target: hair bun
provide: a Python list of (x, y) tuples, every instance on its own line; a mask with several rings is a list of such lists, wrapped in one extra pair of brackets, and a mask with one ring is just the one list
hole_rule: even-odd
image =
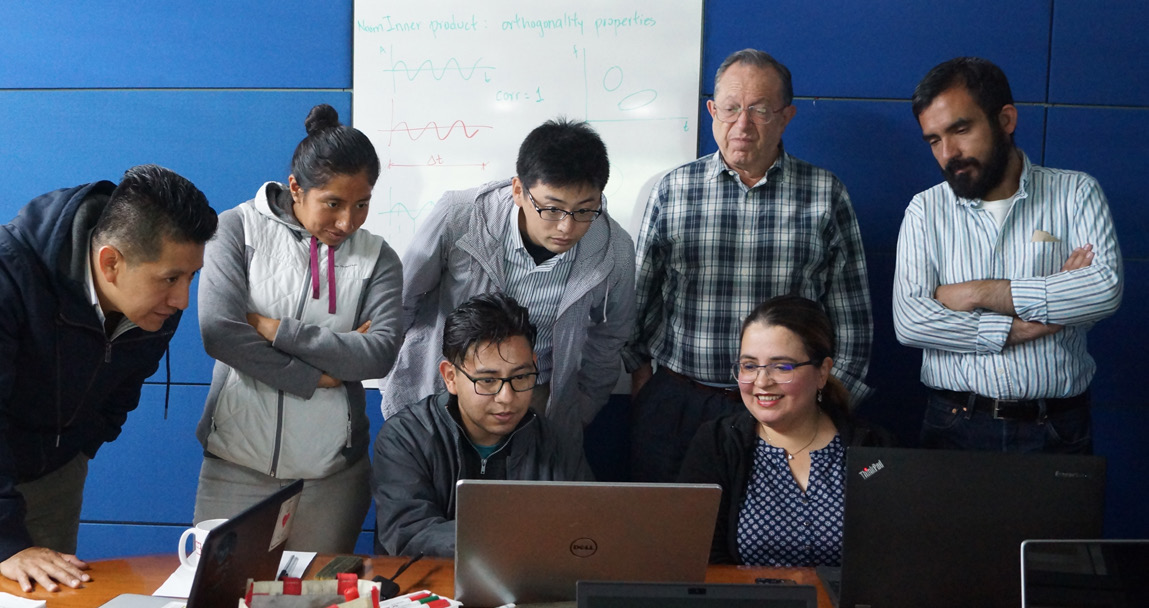
[(320, 104), (313, 107), (305, 120), (305, 127), (306, 131), (309, 136), (325, 129), (332, 128), (340, 126), (339, 117), (337, 111), (331, 106), (327, 104)]

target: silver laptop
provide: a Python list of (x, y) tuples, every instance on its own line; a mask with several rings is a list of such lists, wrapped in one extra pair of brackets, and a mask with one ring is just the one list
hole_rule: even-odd
[(574, 601), (578, 580), (610, 580), (676, 582), (702, 582), (705, 577), (721, 491), (718, 485), (672, 484), (643, 484), (462, 480), (457, 483), (455, 584), (456, 599), (468, 606), (491, 607), (512, 603)]
[(581, 581), (577, 584), (577, 608), (817, 608), (817, 596), (816, 587), (810, 585), (784, 584), (714, 584)]
[[(1102, 531), (1106, 465), (1103, 457), (1042, 454), (857, 447), (847, 451), (843, 551), (839, 599), (834, 603), (842, 608), (960, 607), (1015, 608), (1020, 605), (1018, 549), (1024, 539), (1098, 537)], [(826, 589), (833, 596), (832, 580)]]
[(203, 544), (199, 561), (187, 600), (175, 598), (135, 594), (122, 594), (104, 604), (100, 608), (211, 608), (235, 606), (245, 592), (248, 579), (272, 580), (276, 577), (286, 540), (291, 530), (297, 505), (305, 481), (297, 480), (210, 531)]
[(1145, 580), (1149, 572), (1149, 540), (1027, 540), (1021, 544), (1021, 583), (1023, 608), (1066, 608), (1070, 607), (1119, 608), (1149, 606), (1149, 587)]

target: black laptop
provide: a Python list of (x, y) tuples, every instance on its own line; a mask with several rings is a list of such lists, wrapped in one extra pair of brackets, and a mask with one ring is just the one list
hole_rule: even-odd
[(1021, 603), (1018, 551), (1023, 540), (1035, 538), (1092, 538), (1101, 536), (1105, 485), (1105, 461), (1102, 457), (1061, 455), (858, 447), (848, 449), (847, 458), (843, 556), (839, 589), (833, 579), (835, 572), (818, 569), (832, 598), (837, 590), (839, 608), (997, 607), (1017, 608)]
[(578, 581), (577, 586), (577, 608), (818, 608), (816, 587), (808, 585), (668, 583), (597, 581)]
[(236, 606), (245, 593), (248, 579), (263, 580), (275, 579), (286, 541), (292, 528), (294, 515), (304, 484), (304, 480), (297, 480), (210, 531), (204, 542), (187, 602), (178, 599), (132, 594), (119, 595), (100, 608), (168, 608), (177, 606), (191, 608), (212, 608)]
[(1145, 584), (1149, 572), (1149, 540), (1044, 540), (1026, 540), (1021, 546), (1022, 608), (1129, 608), (1149, 606), (1149, 585)]

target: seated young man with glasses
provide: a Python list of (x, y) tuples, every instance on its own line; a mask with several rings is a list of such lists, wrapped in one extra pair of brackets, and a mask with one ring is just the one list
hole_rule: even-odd
[(455, 548), (455, 483), (460, 479), (575, 481), (593, 478), (580, 448), (529, 407), (538, 375), (535, 352), (536, 328), (530, 323), (528, 311), (502, 291), (473, 297), (446, 317), (442, 342), (442, 359), (437, 368), (447, 389), (406, 408), (386, 421), (374, 444), (373, 491), (377, 516), (377, 553), (394, 555), (453, 557)]
[(383, 416), (388, 418), (425, 395), (443, 390), (443, 379), (434, 369), (445, 317), (460, 304), (475, 294), (504, 291), (525, 306), (537, 329), (538, 380), (530, 405), (565, 435), (581, 446), (582, 432), (607, 401), (620, 371), (620, 352), (634, 324), (634, 247), (632, 239), (607, 213), (603, 191), (609, 176), (609, 162), (603, 140), (586, 124), (558, 118), (533, 129), (520, 146), (516, 165), (517, 177), (467, 190), (446, 192), (420, 226), (421, 235), (403, 257), (404, 277), (403, 318), (406, 339), (393, 370), (381, 383)]

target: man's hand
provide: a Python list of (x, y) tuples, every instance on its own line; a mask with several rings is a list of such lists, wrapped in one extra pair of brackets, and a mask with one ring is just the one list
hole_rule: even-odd
[(88, 564), (71, 554), (63, 554), (43, 547), (30, 547), (14, 555), (0, 563), (0, 574), (19, 583), (24, 592), (31, 592), (34, 588), (34, 583), (38, 583), (48, 591), (55, 592), (59, 590), (58, 581), (72, 588), (80, 588), (83, 582), (91, 582), (91, 577), (82, 571), (89, 568)]
[(1061, 269), (1061, 273), (1090, 266), (1095, 256), (1092, 244), (1087, 244), (1073, 250)]
[(1006, 346), (1011, 346), (1020, 344), (1055, 334), (1063, 329), (1063, 325), (1053, 324), (1044, 324), (1036, 322), (1023, 321), (1015, 317), (1012, 321), (1012, 325), (1006, 341)]
[[(1010, 316), (1016, 316), (1016, 310), (1013, 305), (1010, 280), (976, 280), (940, 286), (934, 291), (934, 298), (945, 307), (957, 311), (970, 312), (980, 308)], [(1073, 250), (1061, 269), (1061, 273), (1090, 266), (1095, 256), (1092, 244), (1087, 244)], [(1030, 335), (1036, 332), (1029, 330), (1022, 330), (1023, 335)], [(1055, 330), (1042, 335), (1057, 332)]]
[(249, 324), (256, 329), (257, 333), (266, 340), (273, 343), (280, 324), (279, 320), (266, 317), (256, 313), (248, 313), (246, 316)]
[(1013, 316), (1017, 313), (1013, 306), (1010, 280), (975, 280), (965, 282), (939, 286), (935, 291), (934, 298), (950, 310), (969, 312), (979, 308), (986, 309), (1002, 314)]
[(639, 392), (645, 384), (649, 381), (653, 374), (652, 364), (647, 362), (631, 373), (631, 397), (633, 401)]

